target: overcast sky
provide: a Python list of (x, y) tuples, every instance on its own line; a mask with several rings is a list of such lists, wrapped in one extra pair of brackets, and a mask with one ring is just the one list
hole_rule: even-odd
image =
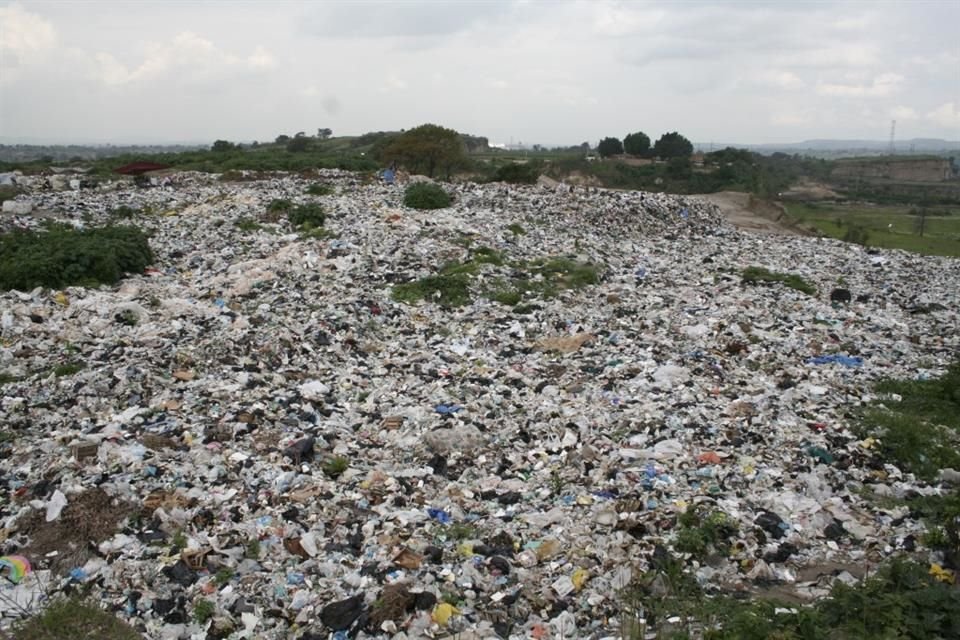
[(409, 128), (429, 121), (500, 142), (571, 144), (642, 130), (654, 138), (675, 129), (694, 141), (787, 142), (814, 138), (887, 139), (894, 118), (898, 140), (924, 136), (960, 140), (960, 0), (878, 2), (761, 2), (451, 1), (177, 2), (0, 1), (0, 141), (97, 142), (263, 140), (329, 126), (338, 135)]

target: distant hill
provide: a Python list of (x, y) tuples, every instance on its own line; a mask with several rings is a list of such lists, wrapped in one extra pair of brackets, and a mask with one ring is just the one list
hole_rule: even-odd
[[(770, 154), (778, 152), (833, 158), (870, 155), (885, 155), (889, 153), (889, 141), (869, 140), (850, 140), (815, 139), (792, 143), (745, 144), (741, 143), (695, 143), (696, 148), (708, 152), (711, 147), (716, 150), (729, 146), (748, 149), (763, 154)], [(952, 155), (960, 152), (960, 141), (926, 138), (914, 138), (895, 141), (894, 150), (895, 154)]]

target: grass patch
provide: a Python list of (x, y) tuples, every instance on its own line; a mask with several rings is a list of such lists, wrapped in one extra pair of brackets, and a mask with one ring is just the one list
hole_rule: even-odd
[(307, 195), (322, 196), (330, 195), (334, 193), (334, 188), (330, 185), (315, 183), (307, 187), (306, 191)]
[(234, 226), (239, 230), (246, 233), (259, 231), (264, 227), (251, 218), (241, 218), (234, 223)]
[(891, 560), (870, 577), (851, 587), (837, 580), (829, 596), (809, 606), (799, 606), (758, 599), (740, 599), (724, 595), (711, 597), (704, 593), (691, 574), (684, 571), (679, 561), (673, 558), (660, 558), (655, 569), (644, 574), (623, 592), (623, 638), (639, 640), (652, 630), (657, 638), (703, 638), (707, 640), (765, 640), (773, 638), (784, 640), (872, 640), (880, 638), (949, 638), (960, 634), (960, 589), (934, 579), (925, 565), (901, 558)]
[(415, 183), (406, 188), (404, 198), (404, 205), (411, 208), (426, 210), (438, 209), (448, 207), (451, 202), (450, 196), (443, 188), (438, 185), (429, 183)]
[(137, 216), (141, 212), (127, 205), (122, 205), (109, 211), (110, 218), (131, 219)]
[(6, 372), (0, 372), (0, 386), (11, 383), (16, 382), (21, 380), (21, 378), (13, 375)]
[(57, 600), (49, 604), (42, 612), (14, 624), (12, 638), (19, 640), (55, 640), (78, 639), (116, 640), (142, 640), (143, 637), (127, 624), (113, 615), (102, 610), (93, 603), (74, 598)]
[(292, 208), (287, 213), (287, 217), (292, 226), (299, 229), (312, 229), (322, 227), (325, 221), (325, 214), (321, 205), (316, 203), (311, 203)]
[(342, 456), (335, 456), (323, 462), (322, 469), (325, 475), (332, 479), (335, 479), (344, 473), (349, 468), (349, 459)]
[(38, 286), (57, 288), (76, 285), (93, 286), (116, 283), (127, 273), (141, 273), (154, 259), (145, 235), (138, 228), (125, 226), (111, 226), (78, 230), (64, 225), (51, 225), (46, 231), (31, 231), (17, 230), (0, 235), (0, 290), (29, 290)]
[[(865, 412), (858, 428), (860, 435), (877, 437), (880, 442), (880, 450), (886, 459), (925, 480), (932, 480), (941, 468), (960, 469), (960, 359), (952, 363), (944, 375), (936, 379), (920, 380), (900, 380), (888, 379), (876, 384), (877, 393), (892, 394), (880, 404), (872, 406)], [(893, 399), (893, 393), (900, 397), (899, 401)]]
[(885, 206), (859, 203), (842, 204), (792, 203), (786, 205), (788, 213), (793, 220), (813, 227), (827, 236), (839, 239), (855, 240), (860, 233), (865, 234), (863, 245), (905, 250), (927, 255), (960, 257), (960, 216), (956, 207), (931, 206), (924, 222), (923, 236), (919, 232), (918, 215), (912, 215), (910, 206)]
[(812, 296), (816, 294), (816, 288), (798, 275), (784, 273), (772, 272), (765, 268), (757, 266), (749, 266), (741, 272), (742, 282), (750, 284), (773, 283), (782, 283), (788, 287)]
[(85, 364), (80, 362), (70, 362), (55, 366), (53, 372), (56, 377), (65, 377), (73, 375), (77, 373), (85, 368)]
[(293, 209), (293, 203), (286, 199), (273, 199), (268, 205), (263, 219), (268, 222), (277, 222), (290, 211)]
[(526, 235), (525, 229), (518, 223), (512, 223), (505, 228), (509, 231), (515, 236), (519, 236)]
[(422, 278), (416, 281), (395, 286), (392, 292), (393, 300), (410, 304), (423, 300), (428, 300), (436, 302), (445, 307), (460, 307), (470, 302), (469, 278), (466, 274), (461, 273), (457, 274), (444, 274)]
[(217, 571), (214, 577), (214, 581), (217, 586), (221, 588), (230, 582), (230, 581), (234, 576), (234, 571), (228, 567), (223, 567)]
[(737, 524), (721, 511), (707, 511), (697, 507), (691, 507), (679, 516), (678, 521), (677, 537), (673, 546), (680, 552), (687, 553), (698, 559), (703, 559), (710, 553), (718, 553), (725, 554), (729, 551), (730, 545), (729, 538), (737, 533)]
[(201, 599), (195, 603), (193, 612), (194, 618), (199, 624), (203, 624), (213, 617), (216, 610), (215, 604), (209, 600)]

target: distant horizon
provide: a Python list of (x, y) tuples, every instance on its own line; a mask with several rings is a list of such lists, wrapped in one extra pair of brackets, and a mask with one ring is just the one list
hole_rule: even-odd
[[(59, 146), (100, 147), (127, 147), (140, 146), (171, 147), (182, 146), (199, 147), (210, 146), (217, 139), (179, 141), (171, 140), (97, 141), (93, 140), (57, 141), (49, 139), (24, 138), (0, 138), (0, 145), (42, 146), (53, 147)], [(710, 141), (691, 141), (695, 147), (712, 146), (720, 148), (729, 146), (740, 147), (795, 147), (807, 144), (851, 144), (864, 144), (872, 146), (889, 146), (889, 140), (852, 138), (830, 138), (823, 137), (800, 140), (773, 142), (755, 142), (720, 140)], [(459, 132), (465, 134), (488, 138), (490, 146), (509, 144), (520, 145), (529, 148), (536, 144), (548, 149), (574, 147), (585, 141), (563, 143), (523, 142), (519, 138), (512, 142), (495, 140), (479, 132)], [(946, 145), (939, 149), (947, 150), (955, 147), (960, 151), (960, 139), (956, 140), (926, 137), (917, 137), (894, 141), (894, 148), (902, 151), (904, 146), (921, 142)], [(238, 144), (273, 143), (275, 139), (267, 140), (251, 139), (229, 140)], [(357, 137), (371, 131), (364, 132), (336, 135), (332, 137)], [(588, 140), (593, 148), (602, 138), (595, 140)], [(652, 142), (659, 137), (651, 135)], [(372, 131), (386, 131), (380, 129)]]

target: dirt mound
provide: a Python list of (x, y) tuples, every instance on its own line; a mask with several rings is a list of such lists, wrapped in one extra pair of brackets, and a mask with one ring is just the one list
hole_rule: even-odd
[(57, 552), (50, 560), (50, 568), (57, 573), (82, 564), (93, 554), (90, 545), (95, 545), (112, 536), (116, 531), (118, 524), (134, 510), (131, 506), (117, 502), (101, 489), (97, 488), (88, 490), (76, 496), (68, 496), (68, 502), (57, 519), (46, 523), (46, 512), (42, 510), (33, 511), (17, 528), (29, 538), (29, 545), (21, 552), (32, 558), (39, 558)]
[(787, 235), (814, 235), (790, 221), (787, 217), (785, 209), (779, 204), (757, 198), (751, 194), (731, 191), (726, 191), (698, 196), (718, 206), (726, 220), (740, 229), (759, 233)]

